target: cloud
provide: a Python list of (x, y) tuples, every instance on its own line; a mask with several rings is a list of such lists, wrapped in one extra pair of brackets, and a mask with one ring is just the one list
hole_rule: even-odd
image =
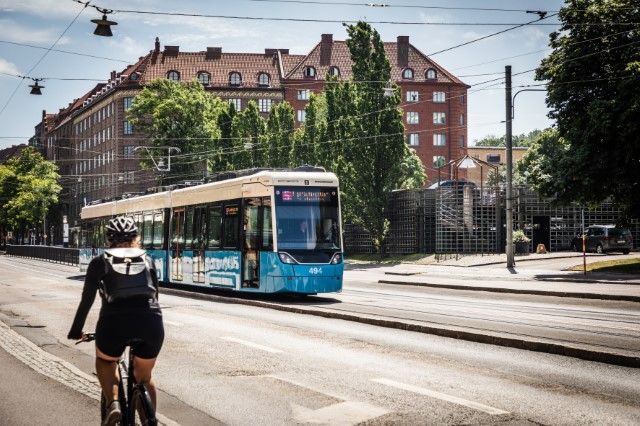
[(48, 18), (55, 17), (74, 17), (78, 12), (82, 6), (76, 3), (70, 1), (32, 0), (26, 1), (4, 0), (0, 0), (0, 11), (7, 13), (24, 13)]
[[(50, 44), (54, 42), (59, 36), (59, 30), (43, 29), (37, 29), (24, 26), (10, 19), (0, 19), (0, 38), (6, 40), (25, 43)], [(69, 38), (65, 36), (58, 41), (57, 45), (62, 45), (69, 42)]]
[(0, 72), (12, 74), (16, 75), (20, 75), (21, 74), (16, 65), (2, 58), (0, 58)]
[(152, 43), (145, 44), (139, 40), (128, 36), (114, 38), (108, 40), (108, 43), (111, 48), (118, 51), (121, 57), (132, 58), (131, 61), (135, 62), (135, 58), (147, 54), (153, 47)]

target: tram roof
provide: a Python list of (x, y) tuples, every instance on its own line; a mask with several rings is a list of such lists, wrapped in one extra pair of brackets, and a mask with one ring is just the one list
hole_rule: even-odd
[[(176, 189), (172, 189), (158, 193), (142, 195), (82, 207), (81, 219), (88, 219), (100, 217), (107, 217), (144, 211), (160, 210), (174, 206), (198, 204), (250, 196), (269, 195), (269, 188), (275, 186), (313, 186), (338, 187), (338, 179), (336, 175), (330, 172), (312, 171), (296, 171), (262, 170), (252, 174)], [(261, 189), (264, 194), (260, 194)]]

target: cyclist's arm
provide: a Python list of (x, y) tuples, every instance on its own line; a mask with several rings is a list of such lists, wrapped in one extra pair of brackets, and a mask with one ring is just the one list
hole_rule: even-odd
[(71, 328), (67, 337), (70, 339), (80, 339), (82, 336), (82, 330), (84, 326), (86, 318), (91, 307), (94, 303), (99, 281), (104, 273), (104, 267), (102, 259), (99, 257), (95, 257), (90, 263), (88, 267), (81, 299)]
[(149, 255), (148, 258), (148, 263), (150, 266), (151, 277), (155, 288), (156, 290), (156, 300), (158, 300), (159, 292), (159, 283), (157, 274), (157, 270), (155, 264), (153, 260)]

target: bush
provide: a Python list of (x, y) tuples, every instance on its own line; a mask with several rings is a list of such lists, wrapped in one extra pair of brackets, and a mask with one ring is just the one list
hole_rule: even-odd
[(513, 242), (516, 243), (522, 242), (523, 243), (528, 243), (530, 240), (522, 230), (517, 230), (513, 232)]

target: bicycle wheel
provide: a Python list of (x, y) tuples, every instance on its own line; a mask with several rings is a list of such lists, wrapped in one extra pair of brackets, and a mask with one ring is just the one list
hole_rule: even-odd
[(147, 390), (143, 385), (138, 384), (134, 389), (130, 406), (131, 408), (131, 414), (132, 424), (139, 426), (157, 426), (157, 421), (155, 417), (155, 411)]

